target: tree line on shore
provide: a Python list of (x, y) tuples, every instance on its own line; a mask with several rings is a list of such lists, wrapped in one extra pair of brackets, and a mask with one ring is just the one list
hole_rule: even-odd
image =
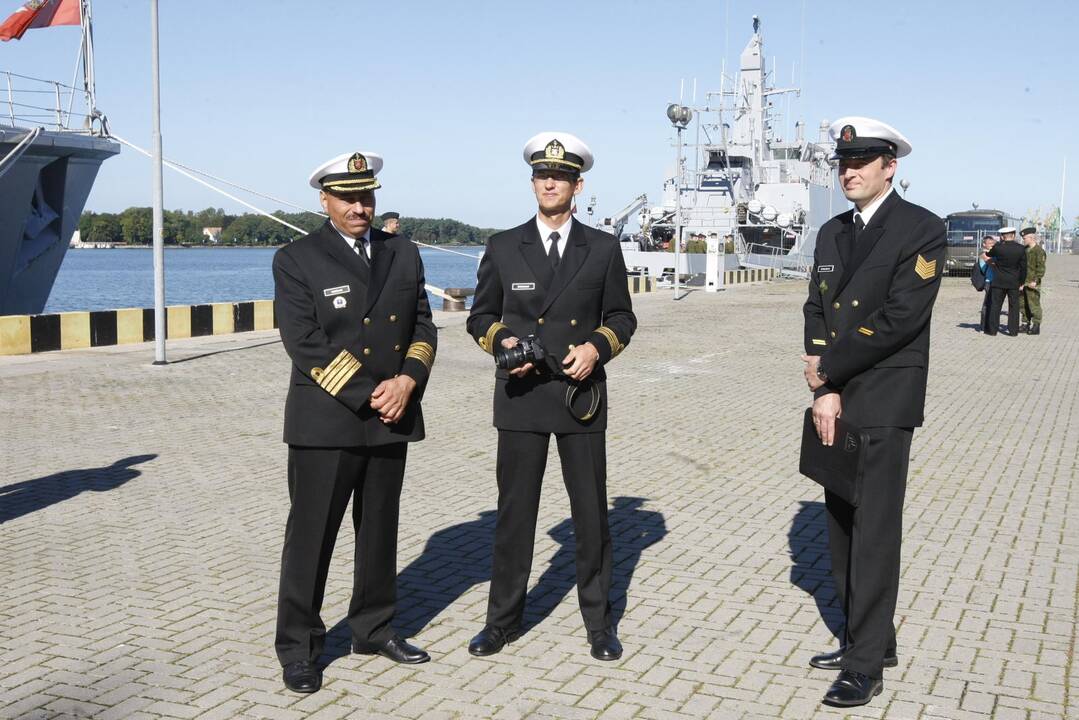
[[(273, 246), (284, 244), (301, 236), (296, 231), (262, 215), (251, 213), (237, 215), (229, 214), (220, 208), (208, 208), (198, 211), (164, 210), (163, 240), (166, 245), (196, 245)], [(119, 213), (104, 213), (84, 212), (79, 221), (80, 240), (85, 243), (106, 243), (116, 245), (148, 245), (152, 243), (152, 209), (148, 207), (130, 207)], [(402, 216), (400, 233), (418, 242), (433, 244), (479, 245), (498, 230), (478, 227), (447, 218), (415, 218)], [(322, 216), (309, 212), (289, 213), (278, 211), (273, 216), (311, 233), (326, 221)], [(204, 228), (215, 228), (218, 234), (213, 238), (204, 232)], [(376, 217), (373, 226), (381, 228), (381, 220)]]

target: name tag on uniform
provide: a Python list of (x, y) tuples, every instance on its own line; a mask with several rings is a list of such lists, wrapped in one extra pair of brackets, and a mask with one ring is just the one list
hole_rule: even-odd
[(822, 265), (817, 267), (817, 271), (821, 273), (824, 272), (833, 272), (836, 266), (833, 265)]
[(511, 290), (516, 291), (520, 291), (535, 290), (535, 283), (533, 282), (526, 283), (524, 282), (511, 283)]
[(332, 297), (336, 295), (340, 295), (345, 294), (350, 292), (350, 285), (345, 285), (336, 287), (323, 289), (324, 297)]

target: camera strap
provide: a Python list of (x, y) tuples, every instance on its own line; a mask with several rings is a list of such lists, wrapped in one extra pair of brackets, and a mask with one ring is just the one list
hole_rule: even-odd
[[(565, 398), (565, 406), (569, 413), (580, 422), (587, 422), (593, 418), (598, 410), (601, 400), (601, 395), (599, 390), (595, 383), (587, 380), (582, 383), (572, 383), (568, 384)], [(588, 411), (583, 415), (579, 415), (573, 411), (573, 403), (581, 389), (581, 386), (587, 384), (590, 395), (590, 401)]]

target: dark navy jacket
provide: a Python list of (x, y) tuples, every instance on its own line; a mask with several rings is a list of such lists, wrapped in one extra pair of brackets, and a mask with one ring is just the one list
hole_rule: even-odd
[(806, 354), (818, 355), (830, 382), (816, 394), (838, 390), (841, 394), (843, 418), (860, 427), (914, 427), (922, 425), (929, 360), (930, 320), (943, 273), (946, 246), (943, 220), (927, 210), (904, 200), (894, 191), (884, 201), (853, 244), (850, 240), (853, 232), (853, 209), (825, 222), (818, 235), (807, 300), (804, 306)]
[[(423, 439), (424, 427), (420, 402), (435, 355), (436, 332), (426, 294), (423, 265), (417, 248), (410, 240), (371, 229), (372, 266), (368, 267), (328, 221), (319, 230), (279, 249), (274, 256), (275, 310), (283, 344), (293, 363), (285, 410), (284, 441), (292, 445), (322, 447), (375, 446)], [(381, 381), (406, 373), (418, 383), (402, 420), (390, 426), (382, 422), (369, 405), (370, 395)]]
[[(535, 334), (552, 355), (552, 364), (522, 378), (512, 377), (504, 370), (495, 371), (494, 426), (507, 430), (564, 433), (605, 431), (607, 419), (606, 374), (603, 366), (624, 349), (636, 329), (624, 261), (617, 238), (573, 220), (564, 255), (555, 273), (546, 255), (533, 217), (522, 225), (490, 237), (479, 268), (476, 293), (467, 324), (467, 331), (487, 353), (501, 347), (501, 339)], [(590, 378), (601, 393), (599, 409), (589, 422), (578, 422), (565, 407), (566, 393), (573, 382), (559, 373), (560, 362), (572, 347), (591, 341), (601, 357)]]

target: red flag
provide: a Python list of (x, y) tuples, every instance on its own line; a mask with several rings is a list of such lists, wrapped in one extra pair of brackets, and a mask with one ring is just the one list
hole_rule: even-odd
[(27, 29), (64, 25), (81, 25), (80, 0), (29, 0), (0, 25), (0, 42), (21, 38)]

